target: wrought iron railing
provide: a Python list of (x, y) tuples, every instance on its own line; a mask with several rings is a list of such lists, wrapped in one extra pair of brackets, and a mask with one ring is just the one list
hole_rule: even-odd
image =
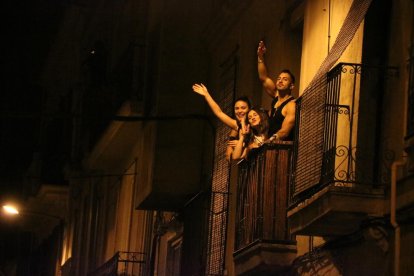
[(385, 81), (393, 78), (397, 72), (396, 68), (372, 67), (349, 63), (340, 63), (329, 72), (326, 77), (320, 79), (318, 84), (297, 100), (297, 138), (294, 156), (293, 168), (294, 174), (290, 188), (291, 193), (290, 204), (295, 205), (324, 187), (331, 184), (350, 187), (361, 185), (372, 187), (382, 186), (389, 181), (389, 168), (393, 159), (393, 153), (387, 149), (387, 140), (382, 130), (382, 123), (385, 118), (383, 114), (385, 89)]
[(118, 275), (126, 275), (130, 276), (141, 275), (145, 275), (147, 261), (146, 260), (146, 254), (141, 252), (130, 252), (120, 251), (118, 257)]
[(98, 268), (92, 272), (87, 275), (90, 276), (128, 276), (140, 276), (147, 275), (147, 262), (145, 253), (139, 252), (133, 252), (119, 251), (110, 259)]
[(279, 142), (272, 144), (267, 144), (249, 155), (249, 158), (239, 164), (238, 184), (237, 195), (236, 231), (235, 252), (239, 251), (259, 241), (277, 243), (284, 243), (292, 241), (288, 230), (286, 213), (288, 200), (288, 189), (290, 174), (290, 166), (292, 154), (292, 142)]

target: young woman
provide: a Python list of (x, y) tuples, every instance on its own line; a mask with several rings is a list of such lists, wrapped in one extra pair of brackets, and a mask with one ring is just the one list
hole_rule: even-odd
[(231, 159), (232, 153), (235, 146), (239, 138), (238, 136), (241, 123), (245, 121), (246, 115), (251, 107), (251, 103), (247, 97), (241, 97), (237, 99), (234, 103), (234, 114), (235, 118), (230, 117), (222, 111), (220, 107), (214, 100), (211, 96), (206, 87), (202, 84), (194, 84), (192, 87), (193, 91), (203, 96), (213, 112), (216, 116), (221, 121), (232, 129), (229, 135), (229, 139), (228, 146), (226, 152), (226, 158), (229, 162)]
[(261, 147), (265, 142), (268, 138), (268, 133), (269, 125), (268, 116), (267, 112), (261, 109), (256, 108), (252, 108), (247, 115), (247, 124), (243, 121), (239, 133), (239, 139), (236, 144), (233, 151), (232, 157), (235, 159), (241, 159), (246, 158), (249, 152), (253, 149)]

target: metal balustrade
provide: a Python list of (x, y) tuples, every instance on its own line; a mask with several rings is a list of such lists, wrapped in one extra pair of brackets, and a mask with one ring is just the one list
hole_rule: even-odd
[(281, 142), (267, 144), (249, 154), (249, 158), (243, 161), (239, 164), (238, 185), (237, 195), (236, 232), (235, 250), (236, 252), (245, 248), (256, 242), (285, 243), (291, 239), (287, 226), (287, 219), (286, 214), (288, 198), (288, 186), (290, 175), (290, 167), (292, 152), (292, 142)]
[(136, 276), (147, 275), (147, 269), (146, 265), (147, 265), (146, 257), (145, 253), (139, 252), (135, 252), (119, 251), (110, 259), (98, 268), (92, 272), (87, 275), (90, 276), (98, 276), (102, 275), (113, 276)]
[(370, 187), (382, 187), (389, 181), (389, 170), (395, 155), (388, 148), (386, 136), (383, 132), (383, 123), (386, 118), (383, 114), (386, 91), (384, 87), (387, 82), (391, 83), (394, 77), (398, 75), (398, 69), (391, 67), (378, 67), (349, 63), (338, 63), (327, 75), (323, 77), (310, 89), (297, 100), (296, 122), (297, 141), (295, 141), (295, 150), (293, 158), (293, 176), (290, 188), (290, 205), (295, 206), (324, 187), (332, 184), (336, 186), (351, 187), (361, 186)]

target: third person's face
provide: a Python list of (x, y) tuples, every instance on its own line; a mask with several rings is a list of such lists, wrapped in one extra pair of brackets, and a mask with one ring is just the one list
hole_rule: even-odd
[(276, 86), (277, 90), (281, 91), (285, 90), (289, 90), (292, 89), (292, 81), (290, 75), (287, 73), (281, 73), (276, 80)]
[(259, 125), (260, 123), (260, 117), (258, 113), (256, 111), (252, 110), (248, 113), (248, 121), (250, 125), (250, 126), (254, 127)]

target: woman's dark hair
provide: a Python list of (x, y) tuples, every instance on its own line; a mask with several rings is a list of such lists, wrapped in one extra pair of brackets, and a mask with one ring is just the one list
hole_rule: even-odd
[(238, 98), (234, 101), (234, 105), (239, 101), (245, 102), (250, 110), (251, 106), (251, 103), (248, 97), (246, 96), (242, 96)]
[(259, 115), (260, 119), (260, 123), (257, 129), (253, 128), (251, 128), (252, 131), (254, 135), (260, 135), (265, 134), (267, 135), (269, 127), (269, 120), (268, 113), (262, 108), (252, 107), (247, 114), (246, 119), (246, 124), (248, 124), (248, 114), (252, 111), (254, 111)]

